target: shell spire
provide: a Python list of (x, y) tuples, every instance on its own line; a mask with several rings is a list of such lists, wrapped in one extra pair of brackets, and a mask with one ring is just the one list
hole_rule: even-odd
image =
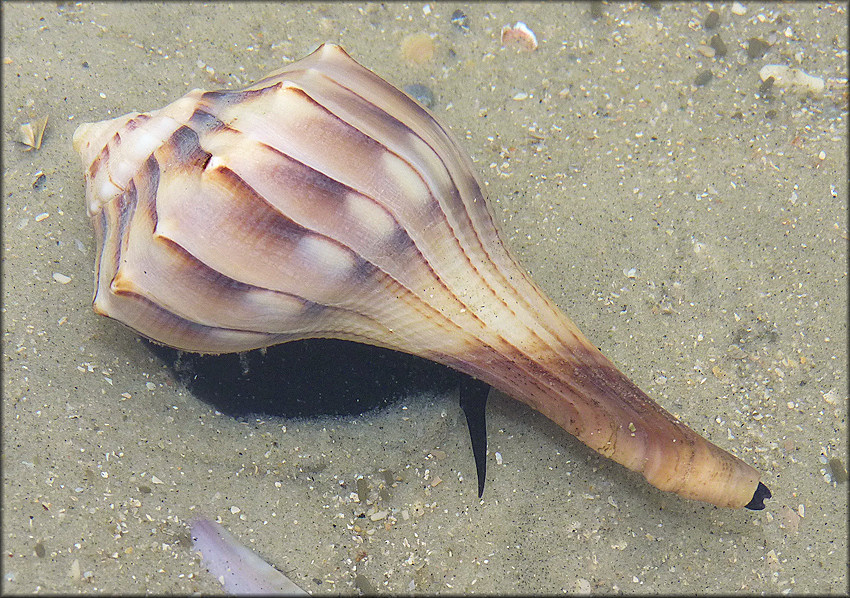
[(530, 278), (506, 250), (467, 156), (428, 111), (347, 55), (341, 47), (329, 44), (241, 90), (194, 91), (162, 109), (79, 126), (73, 140), (85, 166), (87, 206), (98, 240), (94, 310), (120, 321), (148, 338), (183, 350), (206, 353), (237, 352), (310, 337), (331, 337), (362, 342), (419, 355), (462, 371), (530, 405), (598, 452), (638, 472), (657, 488), (722, 506), (759, 508), (769, 494), (755, 469), (696, 434), (645, 395), (598, 351)]

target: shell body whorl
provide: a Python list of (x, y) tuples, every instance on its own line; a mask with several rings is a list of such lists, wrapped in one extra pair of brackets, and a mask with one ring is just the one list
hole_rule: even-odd
[(160, 110), (80, 126), (73, 138), (85, 166), (87, 205), (98, 239), (94, 309), (159, 342), (189, 351), (215, 353), (241, 351), (309, 337), (332, 337), (364, 342), (416, 354), (459, 369), (531, 405), (597, 451), (641, 473), (656, 487), (724, 506), (743, 507), (755, 493), (759, 473), (690, 430), (648, 398), (609, 362), (544, 294), (505, 249), (467, 156), (427, 111), (333, 45), (326, 44), (306, 57), (241, 90), (205, 92), (198, 89)]

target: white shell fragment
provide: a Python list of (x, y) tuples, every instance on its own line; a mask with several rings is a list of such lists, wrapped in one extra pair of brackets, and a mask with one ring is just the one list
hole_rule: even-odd
[(270, 565), (254, 552), (243, 545), (231, 534), (220, 525), (207, 519), (199, 518), (192, 521), (190, 525), (194, 551), (199, 552), (203, 563), (211, 574), (221, 583), (227, 593), (237, 595), (274, 595), (297, 596), (308, 594), (278, 570)]
[(48, 120), (48, 114), (31, 122), (26, 123), (20, 126), (18, 140), (21, 143), (27, 146), (26, 151), (35, 150), (40, 149)]
[[(758, 471), (705, 440), (658, 406), (622, 374), (542, 291), (512, 257), (501, 239), (471, 162), (455, 141), (424, 107), (349, 57), (341, 47), (326, 43), (312, 54), (240, 90), (193, 91), (162, 109), (79, 126), (72, 140), (86, 171), (86, 201), (97, 239), (94, 311), (122, 322), (150, 339), (184, 350), (209, 353), (237, 352), (305, 338), (328, 337), (362, 342), (414, 354), (457, 369), (532, 406), (597, 451), (634, 470), (661, 489), (724, 506), (742, 507), (761, 495)], [(537, 44), (530, 29), (519, 23), (514, 28)]]
[(785, 65), (765, 65), (760, 69), (759, 74), (762, 81), (765, 81), (771, 77), (774, 79), (774, 86), (785, 88), (796, 87), (817, 94), (823, 92), (825, 85), (824, 79), (810, 75), (799, 69), (789, 67)]

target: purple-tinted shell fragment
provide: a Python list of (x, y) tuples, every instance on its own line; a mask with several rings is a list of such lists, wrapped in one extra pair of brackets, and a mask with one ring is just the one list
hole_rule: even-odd
[(207, 519), (199, 518), (193, 520), (190, 524), (193, 546), (193, 550), (201, 553), (202, 561), (208, 571), (220, 581), (227, 593), (237, 595), (287, 595), (298, 596), (308, 594), (279, 571), (267, 563), (255, 553), (243, 545), (220, 525)]

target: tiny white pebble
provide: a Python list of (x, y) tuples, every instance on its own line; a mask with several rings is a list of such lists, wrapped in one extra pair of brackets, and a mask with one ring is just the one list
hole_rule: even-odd
[(805, 516), (805, 508), (803, 504), (799, 504), (797, 509), (798, 515), (802, 518), (806, 517)]
[(44, 212), (39, 214), (35, 217), (35, 222), (40, 222), (48, 218), (49, 217), (49, 213), (48, 212)]
[(241, 512), (241, 510), (239, 507), (233, 506), (230, 508), (230, 512), (233, 514), (237, 514)]
[(740, 2), (735, 1), (731, 8), (731, 12), (736, 15), (741, 16), (746, 14), (747, 10), (745, 6)]
[(503, 460), (502, 456), (499, 452), (495, 452), (495, 458), (498, 465), (502, 465), (503, 464)]
[(105, 93), (101, 92), (100, 91), (99, 96), (103, 99), (107, 98), (106, 97)]
[(627, 270), (625, 269), (623, 270), (624, 274), (627, 278), (636, 278), (636, 267), (635, 269), (634, 267)]
[(824, 160), (826, 159), (826, 155), (825, 151), (821, 151), (818, 156), (820, 160)]
[(518, 92), (518, 93), (514, 95), (512, 99), (516, 101), (519, 101), (527, 99), (530, 95), (526, 92)]
[(153, 475), (151, 477), (151, 483), (156, 484), (163, 484), (163, 481), (158, 478), (157, 476)]
[(61, 284), (67, 284), (71, 282), (72, 278), (66, 275), (54, 271), (52, 278), (57, 282)]
[(151, 391), (155, 390), (156, 389), (156, 385), (152, 382), (147, 382), (146, 384), (146, 388)]

